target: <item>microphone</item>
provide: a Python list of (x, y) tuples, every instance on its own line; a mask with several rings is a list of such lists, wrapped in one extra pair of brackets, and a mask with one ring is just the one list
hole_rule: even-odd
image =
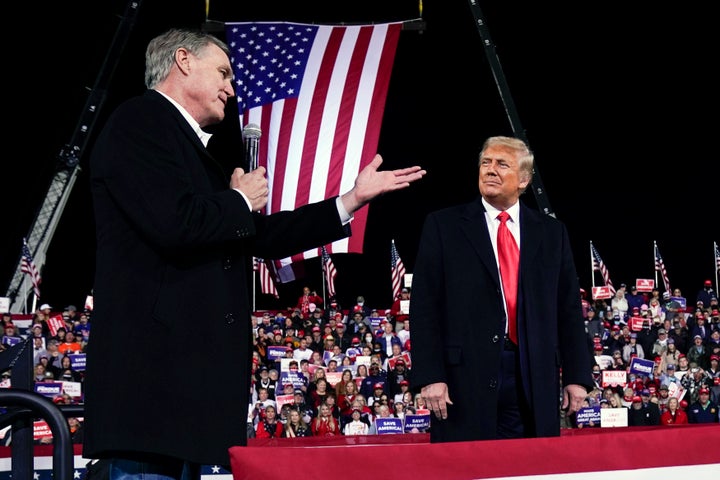
[(258, 144), (261, 133), (260, 127), (256, 124), (252, 123), (248, 123), (242, 130), (242, 136), (245, 148), (245, 159), (248, 172), (255, 170), (258, 165)]

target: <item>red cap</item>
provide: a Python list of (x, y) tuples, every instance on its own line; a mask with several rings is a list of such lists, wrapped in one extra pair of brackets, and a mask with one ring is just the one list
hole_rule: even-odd
[(701, 394), (709, 394), (710, 392), (708, 388), (701, 388), (698, 393)]
[(383, 389), (383, 384), (381, 383), (375, 383), (373, 387), (373, 389)]
[(633, 396), (632, 401), (634, 403), (638, 403), (642, 402), (642, 398), (639, 396)]
[(704, 285), (707, 286), (712, 286), (712, 282), (709, 280), (705, 280)]

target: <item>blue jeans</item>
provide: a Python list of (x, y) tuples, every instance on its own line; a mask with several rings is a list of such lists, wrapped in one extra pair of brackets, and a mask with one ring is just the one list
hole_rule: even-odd
[(192, 463), (179, 460), (147, 461), (142, 461), (117, 458), (110, 460), (109, 475), (109, 480), (200, 480), (200, 466)]

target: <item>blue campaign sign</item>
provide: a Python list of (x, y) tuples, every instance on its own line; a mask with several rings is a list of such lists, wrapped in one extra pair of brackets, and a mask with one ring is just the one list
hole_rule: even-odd
[(642, 359), (637, 357), (631, 358), (630, 367), (630, 374), (642, 375), (647, 377), (652, 374), (654, 366), (654, 360)]
[(84, 371), (86, 368), (86, 353), (79, 353), (77, 354), (69, 354), (68, 356), (70, 359), (73, 370), (80, 371)]
[(299, 388), (305, 385), (305, 378), (303, 374), (299, 372), (294, 371), (290, 372), (283, 372), (280, 378), (282, 386), (290, 382), (295, 388)]
[(267, 352), (267, 356), (269, 360), (275, 361), (279, 361), (279, 359), (284, 358), (287, 351), (287, 348), (284, 346), (273, 345), (268, 347)]
[(682, 309), (686, 309), (687, 305), (687, 299), (684, 297), (671, 296), (670, 299), (679, 303), (679, 304)]
[(421, 432), (426, 431), (430, 426), (430, 413), (426, 414), (406, 414), (404, 421), (404, 431), (407, 433), (412, 432), (414, 428)]
[(377, 418), (375, 421), (376, 429), (378, 435), (385, 434), (397, 434), (404, 433), (403, 428), (402, 419), (392, 417), (386, 418)]
[(576, 416), (576, 420), (577, 424), (588, 425), (592, 422), (596, 425), (600, 423), (601, 414), (600, 413), (600, 406), (595, 406), (591, 407), (582, 408), (577, 412)]
[(373, 330), (377, 330), (379, 326), (382, 321), (385, 320), (385, 317), (369, 317), (370, 325)]
[(63, 390), (62, 391), (63, 386), (62, 382), (40, 382), (35, 384), (35, 392), (39, 394), (49, 398), (53, 398), (57, 396), (62, 394)]
[(8, 345), (9, 346), (13, 346), (19, 343), (24, 340), (22, 338), (18, 337), (3, 336), (2, 339), (2, 344)]

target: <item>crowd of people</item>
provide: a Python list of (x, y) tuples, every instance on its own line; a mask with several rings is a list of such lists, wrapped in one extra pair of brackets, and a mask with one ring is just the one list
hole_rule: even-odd
[[(694, 297), (686, 298), (678, 288), (661, 294), (657, 288), (648, 293), (639, 292), (636, 286), (621, 285), (610, 300), (587, 301), (581, 291), (590, 354), (596, 359), (593, 366), (594, 389), (589, 393), (585, 403), (590, 407), (628, 409), (628, 426), (667, 425), (689, 423), (717, 423), (720, 398), (720, 307), (710, 279), (706, 281)], [(608, 382), (602, 379), (614, 378), (613, 372), (626, 372), (625, 381)], [(645, 360), (645, 368), (635, 368), (640, 362), (636, 359)]]
[[(409, 304), (411, 291), (404, 287), (390, 309), (370, 308), (361, 295), (347, 311), (331, 298), (327, 305), (307, 287), (295, 306), (283, 311), (263, 311), (252, 317), (253, 359), (247, 422), (248, 437), (263, 438), (377, 434), (377, 418), (403, 418), (407, 415), (427, 415), (426, 428), (412, 428), (412, 432), (429, 431), (430, 414), (421, 395), (413, 387)], [(627, 408), (628, 426), (719, 422), (720, 380), (720, 308), (711, 284), (708, 280), (695, 297), (687, 301), (678, 288), (660, 295), (657, 289), (644, 294), (622, 284), (611, 299), (591, 300), (580, 290), (589, 354), (593, 359), (594, 389), (588, 393), (585, 408)], [(11, 314), (2, 314), (2, 350), (22, 340), (33, 344), (34, 382), (61, 381), (83, 383), (84, 370), (73, 365), (73, 354), (83, 353), (89, 341), (91, 329), (91, 311), (80, 311), (71, 304), (62, 311), (63, 326), (51, 328), (49, 320), (54, 309), (45, 303), (34, 313), (31, 325), (24, 333), (13, 323)], [(578, 423), (574, 415), (561, 418), (564, 429), (599, 426), (597, 422)], [(632, 369), (635, 359), (652, 360), (652, 373), (645, 374)], [(64, 393), (53, 399), (58, 404), (82, 403), (83, 397)], [(71, 418), (74, 441), (82, 442), (82, 422)], [(3, 386), (9, 386), (10, 371), (3, 372)], [(620, 379), (614, 374), (606, 378), (606, 372), (622, 372)]]

